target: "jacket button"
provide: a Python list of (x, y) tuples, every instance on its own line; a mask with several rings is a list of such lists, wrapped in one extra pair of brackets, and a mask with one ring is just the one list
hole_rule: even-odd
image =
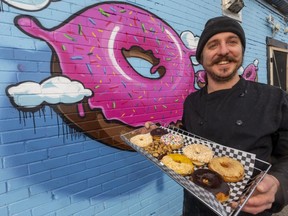
[(240, 94), (239, 93), (239, 97), (243, 97), (247, 94), (247, 90), (246, 90)]
[(240, 126), (243, 124), (243, 121), (241, 120), (237, 120), (236, 123), (239, 127)]

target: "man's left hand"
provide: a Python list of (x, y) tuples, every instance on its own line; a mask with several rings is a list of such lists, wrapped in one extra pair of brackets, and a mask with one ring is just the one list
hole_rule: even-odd
[(279, 182), (274, 176), (267, 174), (257, 186), (253, 194), (248, 200), (242, 209), (242, 211), (253, 214), (257, 214), (264, 211), (264, 210), (269, 209), (271, 208), (273, 203), (275, 199), (275, 195), (277, 191), (280, 184)]

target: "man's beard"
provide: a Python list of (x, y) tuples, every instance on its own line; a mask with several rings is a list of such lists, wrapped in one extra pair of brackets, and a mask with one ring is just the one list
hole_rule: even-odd
[[(219, 76), (215, 73), (210, 71), (206, 71), (209, 76), (215, 81), (220, 82), (227, 82), (231, 80), (238, 72), (238, 70), (242, 64), (243, 63), (243, 59), (242, 59), (240, 64), (230, 73), (231, 72), (226, 70), (228, 69), (224, 69), (224, 73), (225, 72), (230, 75), (226, 76)], [(219, 62), (224, 61), (234, 62), (237, 63), (237, 59), (236, 61), (234, 58), (227, 56), (223, 57), (223, 56), (216, 59), (212, 62), (212, 65), (217, 64), (219, 64)]]
[(238, 69), (235, 69), (234, 71), (227, 76), (219, 76), (213, 72), (207, 71), (206, 71), (209, 76), (210, 76), (212, 80), (219, 82), (227, 82), (231, 80), (235, 75), (236, 74), (238, 73)]

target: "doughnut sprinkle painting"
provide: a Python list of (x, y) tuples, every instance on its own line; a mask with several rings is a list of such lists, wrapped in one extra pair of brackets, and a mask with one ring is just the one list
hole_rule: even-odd
[[(16, 17), (14, 21), (16, 26), (23, 32), (31, 37), (45, 41), (52, 50), (51, 69), (51, 76), (54, 82), (47, 80), (40, 85), (60, 86), (63, 82), (77, 83), (78, 88), (66, 88), (71, 97), (71, 91), (82, 92), (81, 96), (74, 100), (64, 102), (60, 100), (50, 104), (63, 118), (68, 124), (89, 136), (105, 144), (122, 149), (131, 149), (119, 139), (122, 132), (128, 132), (143, 125), (148, 121), (178, 124), (182, 116), (182, 107), (185, 97), (190, 93), (197, 90), (195, 86), (195, 73), (191, 58), (195, 56), (196, 46), (192, 47), (185, 45), (181, 38), (170, 25), (154, 14), (137, 6), (126, 3), (112, 2), (105, 2), (92, 5), (76, 13), (56, 27), (49, 29), (45, 28), (35, 17), (22, 15)], [(144, 75), (135, 69), (128, 58), (136, 58), (144, 60), (151, 65), (149, 76)], [(16, 90), (20, 85), (10, 86), (7, 91), (13, 104), (19, 107), (14, 97)]]

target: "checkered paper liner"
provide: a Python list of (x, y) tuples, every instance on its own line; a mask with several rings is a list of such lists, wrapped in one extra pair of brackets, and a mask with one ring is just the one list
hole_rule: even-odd
[[(210, 208), (217, 214), (221, 216), (237, 216), (255, 189), (258, 183), (260, 182), (271, 166), (270, 164), (256, 158), (255, 154), (253, 154), (225, 146), (219, 144), (172, 126), (162, 127), (160, 128), (166, 129), (169, 133), (181, 135), (184, 140), (184, 147), (190, 144), (202, 144), (211, 148), (214, 152), (214, 156), (227, 156), (236, 159), (242, 163), (244, 167), (245, 173), (243, 180), (235, 183), (228, 183), (230, 187), (230, 193), (229, 200), (222, 204), (216, 199), (214, 195), (203, 188), (193, 183), (187, 176), (185, 177), (176, 173), (167, 167), (160, 161), (147, 152), (142, 148), (130, 142), (130, 138), (140, 133), (139, 130), (137, 130), (121, 135), (121, 139), (135, 150), (143, 155), (159, 167), (163, 171), (175, 181)], [(232, 201), (238, 203), (238, 207), (236, 209), (229, 207)], [(175, 150), (174, 153), (183, 153), (182, 149)]]

